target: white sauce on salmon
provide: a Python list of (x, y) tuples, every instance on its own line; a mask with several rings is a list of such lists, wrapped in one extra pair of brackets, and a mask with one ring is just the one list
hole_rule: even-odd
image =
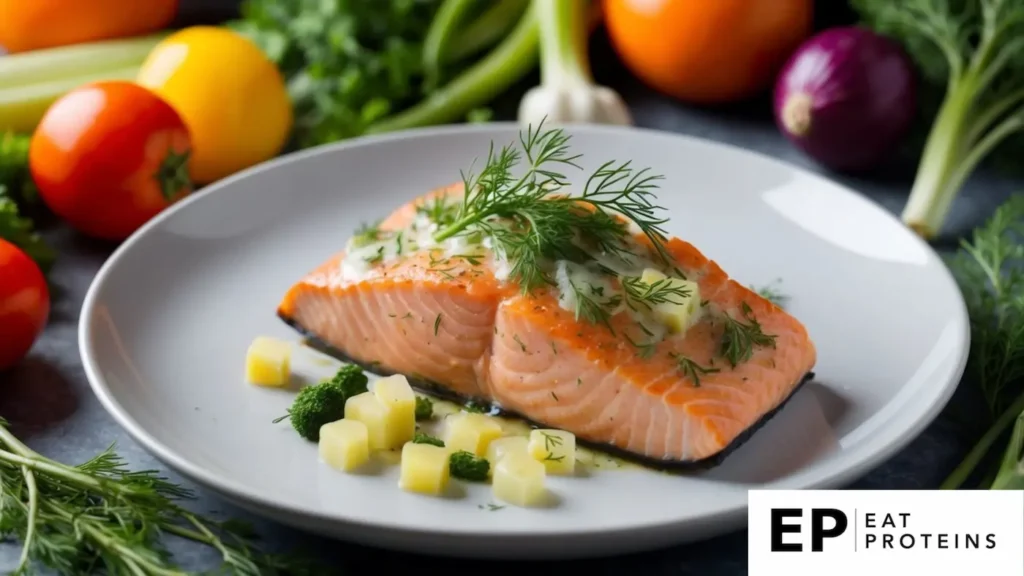
[[(593, 259), (585, 264), (564, 260), (547, 263), (561, 309), (574, 313), (581, 323), (593, 319), (595, 309), (602, 315), (613, 317), (621, 313), (628, 314), (636, 326), (625, 335), (638, 347), (654, 345), (668, 336), (667, 327), (656, 319), (652, 307), (632, 300), (620, 279), (639, 279), (646, 270), (654, 269), (671, 278), (681, 278), (676, 270), (666, 266), (644, 246), (629, 237), (618, 250), (586, 253)], [(416, 253), (429, 251), (432, 260), (441, 263), (453, 257), (472, 258), (474, 264), (488, 268), (499, 282), (508, 282), (513, 269), (502, 250), (497, 249), (493, 238), (478, 231), (451, 237), (439, 242), (435, 237), (441, 227), (426, 213), (419, 211), (408, 227), (395, 231), (376, 231), (371, 234), (357, 234), (349, 240), (341, 267), (342, 277), (349, 281), (359, 281), (367, 278), (376, 266), (390, 264)]]

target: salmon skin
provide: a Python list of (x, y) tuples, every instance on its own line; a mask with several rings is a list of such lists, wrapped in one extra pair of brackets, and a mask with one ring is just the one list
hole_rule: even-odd
[(408, 249), (419, 209), (433, 198), (461, 195), (460, 185), (432, 192), (396, 210), (377, 227), (398, 241), (399, 247), (386, 257), (383, 246), (368, 257), (351, 246), (315, 268), (287, 291), (276, 314), (325, 353), (381, 375), (404, 374), (417, 389), (455, 400), (484, 402), (535, 425), (573, 432), (580, 443), (662, 470), (704, 469), (719, 464), (783, 407), (803, 383), (811, 379), (817, 352), (804, 326), (784, 310), (736, 281), (689, 243), (675, 237), (663, 244), (679, 273), (699, 287), (700, 309), (683, 331), (638, 346), (630, 313), (617, 313), (605, 324), (587, 322), (565, 302), (564, 288), (545, 286), (526, 293), (505, 279), (495, 252), (459, 253), (433, 246)]

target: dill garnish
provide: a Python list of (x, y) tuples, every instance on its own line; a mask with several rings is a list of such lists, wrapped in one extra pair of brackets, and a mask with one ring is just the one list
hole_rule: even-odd
[(638, 356), (643, 359), (646, 359), (652, 357), (656, 351), (657, 342), (652, 341), (644, 342), (638, 342), (632, 339), (628, 334), (624, 334), (624, 336), (638, 351)]
[[(567, 185), (566, 176), (558, 170), (581, 167), (575, 163), (580, 157), (569, 153), (569, 136), (560, 129), (544, 130), (542, 122), (535, 130), (531, 125), (519, 138), (520, 149), (514, 143), (497, 150), (491, 145), (484, 168), (477, 175), (463, 173), (465, 193), (454, 222), (438, 231), (434, 236), (437, 242), (459, 235), (481, 232), (491, 237), (495, 247), (510, 263), (510, 279), (518, 283), (525, 294), (543, 285), (553, 285), (551, 274), (544, 266), (546, 261), (560, 259), (580, 262), (592, 258), (582, 246), (613, 255), (630, 256), (629, 231), (624, 218), (637, 226), (650, 240), (659, 256), (667, 263), (671, 260), (664, 246), (665, 233), (661, 226), (668, 220), (655, 214), (663, 208), (653, 205), (653, 189), (660, 176), (649, 175), (646, 170), (633, 171), (630, 162), (607, 162), (589, 177), (580, 196), (560, 194)], [(514, 177), (512, 172), (524, 158), (527, 166), (523, 176)]]
[(720, 372), (720, 368), (706, 367), (700, 365), (688, 357), (682, 355), (672, 354), (671, 356), (676, 360), (680, 371), (683, 375), (693, 381), (695, 387), (700, 387), (700, 377), (706, 375)]
[(721, 347), (721, 355), (734, 367), (752, 357), (754, 346), (768, 346), (774, 348), (776, 336), (764, 333), (758, 321), (753, 317), (751, 307), (744, 301), (741, 306), (741, 311), (745, 322), (724, 314), (724, 329)]
[(527, 348), (525, 344), (524, 344), (517, 333), (513, 337), (514, 341), (519, 345), (524, 353), (527, 352)]
[(442, 320), (442, 314), (438, 313), (433, 325), (433, 330), (435, 337), (438, 333), (438, 330)]
[(380, 227), (381, 220), (373, 223), (362, 223), (359, 228), (355, 231), (352, 241), (352, 246), (357, 247), (364, 246), (386, 239), (387, 233), (381, 230)]
[(783, 308), (790, 298), (780, 291), (775, 285), (781, 281), (777, 280), (773, 283), (759, 288), (751, 287), (757, 294), (776, 305)]
[(611, 313), (609, 308), (617, 306), (618, 301), (611, 301), (604, 303), (598, 301), (592, 298), (581, 289), (571, 280), (569, 280), (569, 286), (573, 293), (575, 302), (574, 312), (577, 322), (581, 317), (592, 324), (601, 324), (607, 327), (612, 334), (616, 334), (611, 324)]
[(446, 226), (451, 224), (458, 213), (459, 207), (458, 203), (449, 201), (449, 197), (445, 195), (437, 195), (432, 198), (417, 205), (416, 208), (417, 213), (422, 214), (427, 217), (430, 221), (440, 226)]
[(370, 264), (377, 264), (383, 261), (384, 257), (384, 246), (380, 246), (372, 256), (366, 257), (365, 256), (364, 261)]
[(693, 294), (689, 288), (680, 285), (669, 278), (663, 278), (649, 284), (645, 282), (639, 277), (627, 277), (623, 276), (621, 281), (627, 304), (632, 310), (637, 310), (636, 305), (644, 306), (649, 310), (658, 304), (668, 303), (681, 305)]
[(563, 442), (562, 438), (559, 437), (546, 432), (541, 432), (541, 435), (544, 437), (545, 447), (547, 454), (544, 460), (547, 461), (552, 461), (556, 462), (564, 459), (564, 455), (556, 457), (554, 455), (554, 449), (557, 447), (562, 446)]

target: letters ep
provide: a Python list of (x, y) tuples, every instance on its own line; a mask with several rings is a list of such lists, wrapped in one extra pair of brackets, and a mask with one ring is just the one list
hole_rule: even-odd
[[(828, 508), (820, 509), (811, 509), (811, 549), (814, 553), (823, 551), (823, 543), (825, 538), (835, 538), (845, 533), (848, 526), (848, 518), (841, 510)], [(803, 510), (796, 508), (771, 509), (771, 552), (803, 552), (803, 544), (799, 542), (783, 542), (784, 534), (800, 534), (802, 530), (802, 524), (798, 522), (786, 522), (787, 518), (803, 518)], [(825, 518), (831, 518), (835, 524), (831, 528), (825, 529)]]

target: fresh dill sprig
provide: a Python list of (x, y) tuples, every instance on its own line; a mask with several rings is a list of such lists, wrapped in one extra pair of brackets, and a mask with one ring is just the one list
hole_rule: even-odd
[(764, 333), (759, 323), (753, 316), (752, 310), (747, 303), (743, 302), (741, 306), (743, 321), (724, 314), (724, 329), (720, 353), (733, 367), (752, 358), (754, 346), (766, 346), (774, 348), (776, 336)]
[(720, 368), (702, 366), (686, 356), (679, 354), (671, 354), (676, 361), (679, 369), (683, 376), (687, 377), (693, 382), (695, 387), (700, 387), (700, 377), (720, 372)]
[(779, 281), (775, 281), (777, 282), (757, 288), (752, 286), (752, 290), (765, 299), (780, 307), (784, 307), (789, 300), (789, 296), (783, 293), (776, 285)]
[[(668, 220), (656, 214), (661, 208), (654, 204), (653, 189), (660, 176), (649, 175), (646, 170), (634, 171), (629, 162), (607, 162), (591, 175), (579, 197), (561, 193), (568, 183), (564, 170), (582, 168), (576, 163), (580, 156), (571, 154), (569, 148), (570, 137), (561, 129), (545, 130), (542, 124), (520, 133), (518, 147), (512, 143), (497, 150), (491, 145), (485, 165), (478, 174), (463, 173), (465, 192), (454, 222), (438, 231), (433, 238), (439, 242), (454, 236), (482, 232), (492, 238), (494, 245), (510, 262), (510, 277), (527, 293), (538, 287), (554, 284), (550, 272), (544, 268), (546, 262), (559, 259), (579, 262), (591, 259), (585, 247), (625, 257), (633, 256), (627, 222), (632, 222), (649, 238), (659, 256), (667, 262), (671, 260), (664, 247), (665, 231), (660, 227)], [(513, 171), (525, 159), (526, 169), (522, 176), (513, 176)]]
[(453, 223), (459, 211), (459, 203), (451, 201), (447, 195), (440, 194), (418, 204), (416, 208), (417, 213), (424, 215), (432, 222), (436, 224), (440, 227), (447, 226)]
[[(958, 283), (968, 310), (971, 329), (970, 353), (967, 368), (968, 379), (977, 385), (987, 403), (992, 421), (991, 427), (942, 485), (943, 489), (955, 489), (964, 484), (994, 446), (1024, 411), (1024, 242), (1024, 194), (1017, 194), (1001, 206), (986, 223), (975, 230), (970, 239), (962, 242), (960, 250), (948, 263)], [(1024, 454), (1012, 454), (1013, 445), (1005, 457), (1016, 457), (1018, 462), (1024, 461)]]
[(363, 222), (355, 232), (352, 239), (352, 245), (356, 247), (366, 246), (373, 243), (387, 239), (389, 233), (380, 229), (381, 221), (370, 223)]
[(593, 287), (588, 285), (590, 290), (581, 289), (571, 278), (568, 282), (575, 302), (574, 312), (576, 321), (583, 319), (592, 324), (604, 325), (612, 334), (616, 333), (611, 323), (611, 311), (618, 303), (618, 299), (613, 299), (608, 302), (600, 302), (592, 297), (591, 293), (597, 292)]
[(221, 573), (247, 576), (328, 573), (297, 557), (266, 554), (254, 546), (254, 533), (243, 524), (236, 522), (215, 522), (180, 507), (179, 500), (192, 498), (191, 492), (170, 482), (153, 470), (130, 471), (112, 447), (82, 465), (68, 466), (44, 457), (27, 447), (11, 433), (6, 422), (0, 420), (0, 537), (19, 540), (23, 543), (22, 556), (14, 574), (27, 574), (40, 565), (62, 573), (102, 573), (122, 575), (177, 575), (186, 573), (175, 565), (162, 539), (169, 536), (187, 539), (217, 550), (222, 556)]
[(650, 284), (645, 282), (639, 277), (621, 277), (622, 290), (626, 296), (626, 304), (636, 311), (636, 306), (643, 306), (649, 310), (657, 305), (667, 303), (682, 305), (692, 295), (692, 290), (667, 278), (660, 279)]

